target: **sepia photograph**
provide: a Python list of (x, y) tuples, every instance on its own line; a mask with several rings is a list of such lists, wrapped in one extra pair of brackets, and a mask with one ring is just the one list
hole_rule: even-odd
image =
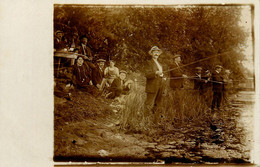
[(249, 164), (253, 163), (254, 147), (254, 110), (256, 92), (255, 71), (255, 61), (254, 14), (255, 6), (251, 4), (222, 4), (140, 5), (119, 5), (61, 4), (53, 4), (53, 77), (54, 85), (53, 89), (54, 107), (53, 111), (54, 127), (53, 162), (58, 163), (72, 163), (102, 162), (106, 163), (121, 162), (135, 162), (165, 164)]

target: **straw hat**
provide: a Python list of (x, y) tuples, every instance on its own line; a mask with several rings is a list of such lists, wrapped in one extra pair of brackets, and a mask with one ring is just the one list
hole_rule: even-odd
[(159, 51), (159, 54), (163, 53), (161, 52), (163, 51), (156, 46), (153, 46), (148, 53), (151, 55), (152, 55), (152, 52), (155, 51)]

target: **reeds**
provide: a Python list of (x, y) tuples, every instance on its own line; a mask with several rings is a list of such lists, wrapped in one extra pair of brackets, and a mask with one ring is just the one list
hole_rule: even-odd
[[(210, 101), (211, 95), (211, 91), (206, 92), (205, 95), (200, 95), (198, 91), (190, 89), (187, 90), (183, 89), (173, 91), (169, 88), (165, 92), (163, 96), (161, 105), (157, 109), (155, 114), (151, 112), (149, 116), (145, 118), (144, 115), (144, 105), (146, 98), (145, 87), (140, 85), (135, 84), (134, 88), (131, 91), (128, 96), (125, 96), (125, 103), (120, 120), (121, 124), (121, 128), (126, 130), (133, 131), (142, 132), (158, 127), (159, 125), (166, 127), (172, 124), (172, 127), (189, 123), (197, 123), (204, 120), (209, 117), (209, 106), (207, 105), (207, 101)], [(158, 121), (154, 121), (156, 118)]]

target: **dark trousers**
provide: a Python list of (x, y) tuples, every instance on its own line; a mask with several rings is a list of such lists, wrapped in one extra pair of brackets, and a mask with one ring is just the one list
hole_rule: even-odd
[(158, 91), (154, 93), (147, 93), (147, 97), (145, 103), (145, 108), (144, 117), (147, 118), (148, 118), (150, 114), (156, 114), (154, 115), (154, 119), (155, 123), (157, 123), (159, 118), (159, 111), (156, 110), (160, 107), (160, 106), (162, 98), (163, 90), (164, 86), (160, 87)]
[(211, 109), (213, 110), (217, 105), (217, 109), (219, 109), (221, 105), (222, 97), (222, 95), (223, 97), (222, 92), (213, 92), (213, 97)]

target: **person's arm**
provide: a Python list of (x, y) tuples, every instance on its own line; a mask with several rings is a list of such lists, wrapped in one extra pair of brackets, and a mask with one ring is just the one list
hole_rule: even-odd
[(116, 66), (115, 68), (115, 72), (117, 77), (119, 77), (119, 70)]
[(87, 50), (87, 54), (89, 55), (87, 55), (90, 60), (94, 59), (93, 58), (91, 49), (87, 46), (86, 48)]
[(106, 67), (104, 71), (104, 78), (107, 78), (108, 76), (107, 77), (108, 73), (108, 67)]

